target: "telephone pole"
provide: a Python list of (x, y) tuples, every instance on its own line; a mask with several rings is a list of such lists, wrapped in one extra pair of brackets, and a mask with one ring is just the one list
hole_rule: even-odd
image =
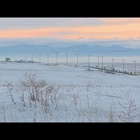
[(136, 76), (136, 61), (134, 61), (134, 73)]
[(103, 55), (102, 57), (102, 73), (103, 71)]
[(49, 52), (48, 54), (48, 66), (49, 64)]
[(33, 53), (32, 55), (32, 64), (33, 62)]
[(112, 59), (112, 70), (114, 66), (114, 59)]
[(39, 63), (41, 63), (41, 55), (39, 55)]
[(66, 52), (66, 65), (68, 65), (68, 52)]
[(77, 54), (77, 67), (78, 65), (78, 52)]
[(126, 60), (122, 60), (123, 62), (123, 75), (124, 73), (124, 61)]
[(89, 57), (88, 62), (89, 70), (90, 68), (90, 54)]
[(99, 55), (98, 57), (98, 69), (99, 67)]
[(56, 54), (56, 65), (58, 65), (58, 51)]

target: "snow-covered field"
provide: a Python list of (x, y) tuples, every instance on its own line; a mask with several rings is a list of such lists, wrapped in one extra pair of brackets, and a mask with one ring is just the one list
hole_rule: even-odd
[[(129, 122), (133, 121), (136, 122), (140, 122), (140, 93), (140, 76), (105, 73), (92, 68), (89, 72), (86, 67), (81, 67), (83, 66), (76, 67), (73, 65), (50, 65), (34, 63), (20, 63), (10, 62), (8, 63), (0, 63), (0, 121), (3, 122)], [(31, 97), (35, 94), (38, 98), (35, 100)], [(43, 81), (44, 82), (48, 83), (43, 85)]]

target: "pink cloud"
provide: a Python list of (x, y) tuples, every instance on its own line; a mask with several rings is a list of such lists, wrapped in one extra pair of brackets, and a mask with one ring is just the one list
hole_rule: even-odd
[[(120, 38), (124, 39), (133, 38), (135, 39), (140, 37), (140, 18), (136, 19), (122, 19), (118, 18), (120, 19), (101, 19), (105, 22), (110, 24), (101, 25), (97, 26), (84, 26), (66, 27), (46, 27), (30, 29), (22, 29), (4, 30), (0, 30), (0, 38), (39, 38), (44, 37), (48, 38), (65, 39), (77, 39), (81, 38), (88, 39), (92, 38), (101, 39), (107, 39)], [(128, 24), (124, 24), (124, 20), (128, 22)], [(117, 24), (117, 23), (121, 23), (122, 24)]]

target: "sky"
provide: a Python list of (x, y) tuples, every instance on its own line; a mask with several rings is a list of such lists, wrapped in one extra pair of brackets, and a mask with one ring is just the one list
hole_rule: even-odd
[(116, 43), (119, 45), (123, 45), (124, 47), (135, 48), (139, 47), (140, 45), (140, 18), (0, 18), (0, 46), (9, 45), (9, 44), (14, 45), (14, 44), (29, 43), (33, 44), (38, 43), (47, 43), (49, 42), (53, 44), (53, 43), (58, 42), (95, 42), (95, 45), (102, 41), (101, 45), (110, 45)]

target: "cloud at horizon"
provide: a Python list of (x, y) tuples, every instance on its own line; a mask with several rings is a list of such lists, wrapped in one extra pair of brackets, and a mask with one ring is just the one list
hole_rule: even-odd
[(33, 39), (39, 39), (43, 40), (48, 39), (57, 40), (72, 41), (85, 40), (83, 41), (94, 40), (113, 40), (117, 39), (124, 40), (135, 40), (140, 39), (140, 18), (0, 18), (0, 38), (1, 40), (8, 39), (22, 39), (26, 40)]

